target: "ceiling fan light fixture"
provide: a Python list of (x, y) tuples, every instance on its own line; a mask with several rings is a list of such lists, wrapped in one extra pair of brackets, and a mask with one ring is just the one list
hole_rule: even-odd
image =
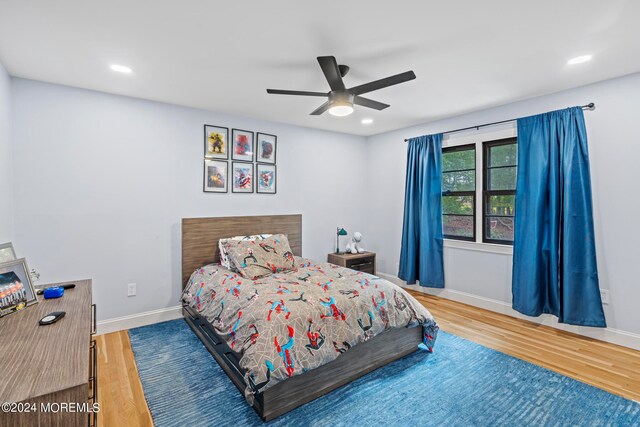
[(409, 71), (349, 88), (346, 87), (343, 78), (349, 70), (348, 66), (338, 64), (334, 56), (318, 56), (317, 59), (331, 91), (329, 92), (271, 89), (265, 90), (270, 94), (324, 97), (329, 99), (311, 112), (310, 116), (319, 116), (328, 111), (331, 115), (341, 117), (347, 116), (353, 113), (355, 105), (381, 111), (391, 106), (371, 99), (362, 95), (412, 80), (416, 78), (414, 71)]
[(342, 117), (349, 115), (353, 113), (354, 109), (352, 105), (344, 104), (346, 105), (335, 105), (329, 108), (328, 112), (333, 116)]
[(331, 115), (335, 116), (342, 117), (349, 115), (354, 112), (353, 102), (354, 104), (354, 95), (348, 92), (344, 91), (332, 91), (330, 97), (331, 107), (327, 110)]

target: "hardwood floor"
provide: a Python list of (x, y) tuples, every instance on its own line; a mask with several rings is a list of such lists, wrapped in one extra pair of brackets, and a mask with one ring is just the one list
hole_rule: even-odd
[(153, 422), (147, 406), (128, 335), (126, 331), (97, 336), (98, 354), (98, 399), (101, 409), (98, 415), (98, 425), (106, 427), (117, 426), (137, 427), (142, 426), (153, 426)]
[[(640, 352), (623, 347), (574, 334), (426, 294), (408, 291), (430, 310), (443, 330), (475, 342), (624, 397), (640, 402)], [(98, 419), (100, 426), (154, 426), (143, 393), (127, 332), (122, 331), (98, 337), (99, 369), (98, 395), (101, 408)]]
[(501, 314), (445, 299), (413, 291), (409, 291), (415, 298), (428, 308), (436, 320), (441, 329), (474, 342), (513, 356), (629, 399), (640, 401), (640, 352), (630, 349)]

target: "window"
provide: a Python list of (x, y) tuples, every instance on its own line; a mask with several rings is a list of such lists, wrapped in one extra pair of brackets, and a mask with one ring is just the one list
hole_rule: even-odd
[(475, 241), (476, 181), (476, 155), (475, 144), (447, 147), (442, 150), (443, 180), (442, 186), (443, 232), (445, 238)]
[[(510, 130), (502, 130), (485, 135), (485, 141), (471, 137), (464, 137), (470, 144), (449, 146), (442, 149), (442, 181), (443, 234), (446, 239), (462, 240), (471, 242), (513, 245), (517, 167), (517, 139)], [(476, 152), (481, 153), (482, 158), (477, 158)]]
[(517, 138), (509, 138), (500, 140), (483, 142), (483, 215), (482, 228), (483, 242), (505, 244), (513, 244), (517, 163)]

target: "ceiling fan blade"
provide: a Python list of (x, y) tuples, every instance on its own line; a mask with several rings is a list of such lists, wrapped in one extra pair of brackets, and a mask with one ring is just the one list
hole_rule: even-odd
[(382, 79), (354, 87), (349, 89), (349, 91), (356, 95), (359, 95), (377, 90), (402, 83), (408, 81), (415, 79), (417, 77), (413, 71), (408, 71), (403, 73), (402, 73)]
[(332, 91), (344, 90), (345, 88), (336, 59), (332, 56), (321, 56), (316, 58), (317, 59), (327, 80)]
[(329, 101), (327, 101), (311, 113), (309, 114), (312, 115), (320, 115), (322, 114), (330, 108), (331, 104), (331, 102)]
[(377, 110), (382, 110), (386, 108), (390, 107), (390, 105), (386, 104), (366, 98), (359, 96), (355, 96), (354, 99), (354, 104), (370, 108)]
[(267, 89), (267, 93), (272, 94), (290, 95), (311, 96), (318, 96), (327, 97), (329, 93), (323, 92), (300, 91), (287, 90), (271, 89)]

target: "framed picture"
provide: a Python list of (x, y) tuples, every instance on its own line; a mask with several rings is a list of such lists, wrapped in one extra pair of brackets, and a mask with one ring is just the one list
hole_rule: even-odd
[(278, 136), (258, 132), (257, 135), (257, 152), (256, 161), (261, 163), (276, 164), (276, 159), (277, 137)]
[(228, 161), (211, 160), (205, 159), (204, 162), (204, 184), (203, 192), (222, 193), (228, 193)]
[(0, 317), (21, 310), (27, 306), (38, 302), (31, 280), (25, 258), (22, 258), (0, 264)]
[(0, 244), (0, 263), (2, 263), (15, 260), (16, 258), (15, 252), (11, 242), (7, 242), (9, 243)]
[(228, 159), (229, 157), (228, 143), (229, 139), (229, 128), (210, 125), (204, 125), (204, 150), (205, 152), (204, 157), (214, 159)]
[(253, 164), (245, 162), (232, 162), (232, 193), (253, 193), (253, 183), (254, 179), (253, 174)]
[(254, 132), (236, 129), (232, 129), (232, 160), (252, 162), (254, 159)]
[(256, 164), (256, 179), (257, 185), (256, 189), (257, 193), (275, 194), (276, 192), (277, 176), (276, 165), (260, 164)]

